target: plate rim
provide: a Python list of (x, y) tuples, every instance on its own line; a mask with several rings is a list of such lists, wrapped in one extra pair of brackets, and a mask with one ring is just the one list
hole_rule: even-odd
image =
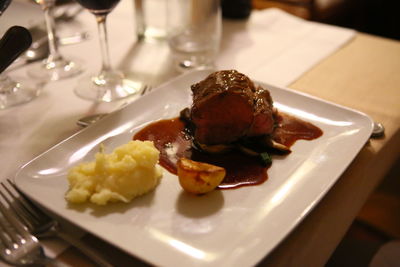
[[(323, 191), (319, 192), (318, 197), (313, 201), (307, 205), (307, 212), (303, 214), (294, 221), (291, 222), (288, 228), (278, 242), (273, 245), (266, 253), (261, 253), (262, 255), (255, 260), (247, 263), (250, 264), (255, 264), (261, 260), (284, 240), (304, 219), (310, 213), (326, 194), (334, 185), (358, 154), (364, 145), (365, 144), (360, 144), (353, 156), (350, 157), (352, 158), (344, 167), (343, 165), (340, 172), (335, 178), (331, 180), (328, 186)], [(299, 95), (321, 103), (331, 105), (335, 107), (358, 115), (370, 122), (370, 133), (372, 133), (373, 120), (368, 115), (360, 111), (325, 100), (312, 95), (285, 87), (281, 87), (258, 81), (254, 81), (255, 83), (266, 86), (267, 88), (272, 87), (275, 89), (287, 91), (286, 93)], [(25, 164), (20, 168), (14, 177), (14, 180), (19, 189), (37, 202), (36, 196), (33, 196), (28, 192), (19, 186), (18, 178), (25, 168), (43, 156), (70, 139), (75, 138), (85, 131), (90, 131), (92, 125), (86, 128), (81, 130), (51, 147)], [(151, 95), (156, 94), (159, 89), (163, 88), (175, 83), (178, 80), (183, 79), (188, 76), (195, 75), (192, 73), (209, 73), (212, 71), (208, 71), (192, 72), (181, 75), (161, 85), (153, 90), (144, 97), (151, 97)], [(83, 229), (121, 249), (127, 253), (144, 261), (150, 263), (154, 263), (141, 256), (126, 250), (119, 245), (91, 231), (84, 227)], [(66, 218), (59, 212), (51, 209), (52, 212), (73, 224), (81, 228), (82, 226)], [(137, 99), (132, 102), (127, 106), (116, 112), (117, 113), (122, 112), (131, 105), (141, 100)], [(39, 200), (39, 205), (43, 205)], [(46, 210), (48, 207), (45, 204)]]

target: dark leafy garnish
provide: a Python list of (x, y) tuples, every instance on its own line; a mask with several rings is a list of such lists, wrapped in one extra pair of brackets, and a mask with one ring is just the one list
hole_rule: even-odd
[(267, 166), (271, 164), (272, 164), (272, 159), (271, 155), (267, 152), (263, 152), (259, 154), (259, 158), (260, 158), (263, 164), (263, 165)]

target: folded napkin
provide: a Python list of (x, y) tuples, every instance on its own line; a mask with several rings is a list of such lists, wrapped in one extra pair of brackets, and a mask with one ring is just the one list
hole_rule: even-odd
[(256, 80), (279, 86), (286, 86), (293, 82), (312, 67), (347, 43), (355, 34), (354, 30), (303, 20), (278, 9), (273, 8), (260, 11), (253, 11), (248, 21), (224, 21), (223, 28), (223, 35), (220, 54), (217, 60), (217, 69), (228, 69), (235, 68), (239, 71), (245, 73)]

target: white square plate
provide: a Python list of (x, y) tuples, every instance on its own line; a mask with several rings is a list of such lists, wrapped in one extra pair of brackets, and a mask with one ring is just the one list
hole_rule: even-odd
[(113, 204), (103, 207), (87, 204), (69, 207), (64, 197), (68, 187), (66, 176), (68, 169), (82, 161), (92, 161), (100, 143), (105, 143), (107, 152), (132, 139), (135, 132), (150, 122), (178, 116), (180, 110), (191, 105), (190, 85), (204, 79), (209, 71), (187, 73), (169, 82), (122, 109), (55, 146), (30, 162), (21, 169), (15, 179), (17, 186), (30, 197), (53, 212), (131, 254), (154, 265), (165, 266), (250, 266), (255, 264), (271, 251), (308, 213), (336, 181), (367, 141), (372, 131), (372, 120), (364, 114), (290, 90), (264, 85), (271, 93), (276, 107), (280, 110), (315, 124), (323, 130), (323, 136), (313, 141), (298, 141), (292, 148), (292, 153), (284, 158), (276, 158), (268, 172), (269, 178), (264, 184), (229, 190), (217, 190), (201, 197), (191, 196), (183, 192), (176, 176), (165, 171), (160, 185), (154, 192), (136, 199), (129, 204)]

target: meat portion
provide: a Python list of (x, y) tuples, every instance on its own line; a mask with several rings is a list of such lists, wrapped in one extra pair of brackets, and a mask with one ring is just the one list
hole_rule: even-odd
[(246, 76), (235, 71), (220, 71), (211, 74), (204, 80), (196, 84), (191, 87), (193, 94), (193, 104), (191, 110), (191, 118), (195, 128), (195, 140), (203, 144), (220, 144), (229, 143), (235, 141), (246, 134), (253, 121), (254, 113), (253, 103), (255, 87), (251, 80)]
[(254, 119), (252, 124), (248, 132), (247, 131), (247, 136), (257, 136), (265, 134), (269, 134), (273, 132), (274, 120), (273, 102), (271, 97), (269, 91), (261, 87), (258, 87), (254, 95)]
[(194, 126), (194, 137), (197, 142), (209, 145), (230, 143), (246, 136), (254, 136), (272, 133), (274, 123), (273, 118), (272, 100), (268, 91), (260, 87), (256, 88), (251, 80), (246, 76), (234, 70), (226, 70), (212, 73), (207, 78), (191, 87), (193, 94), (193, 103), (191, 109), (191, 120)]

